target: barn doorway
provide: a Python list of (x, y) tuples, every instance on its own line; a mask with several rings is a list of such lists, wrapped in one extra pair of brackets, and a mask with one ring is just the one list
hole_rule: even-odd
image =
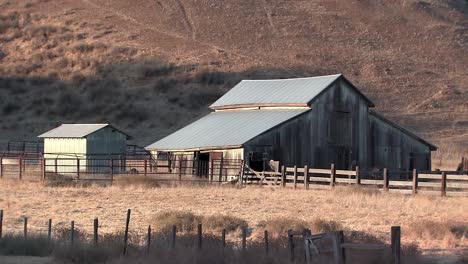
[(209, 170), (209, 166), (210, 154), (208, 153), (204, 153), (196, 152), (195, 155), (194, 163), (195, 175), (199, 177), (208, 177)]

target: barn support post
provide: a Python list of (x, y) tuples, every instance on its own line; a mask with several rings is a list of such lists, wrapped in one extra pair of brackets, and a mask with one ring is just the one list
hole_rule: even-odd
[(446, 183), (447, 177), (446, 172), (442, 172), (441, 179), (441, 196), (446, 196), (446, 188), (447, 184)]
[(294, 181), (294, 189), (298, 188), (297, 187), (297, 167), (295, 164), (293, 173)]
[(19, 160), (19, 180), (22, 180), (23, 164), (23, 161), (21, 156), (20, 155), (18, 162)]
[(95, 218), (93, 224), (93, 241), (96, 246), (98, 242), (98, 234), (99, 222), (98, 218)]
[(286, 187), (286, 168), (287, 167), (283, 166), (281, 168), (281, 187), (284, 188)]
[(400, 244), (401, 238), (401, 231), (400, 226), (392, 226), (391, 229), (391, 242), (392, 258), (391, 263), (394, 264), (400, 264), (401, 262), (401, 242)]
[(127, 212), (126, 222), (124, 236), (124, 242), (123, 255), (126, 255), (127, 251), (128, 236), (128, 232), (130, 220), (131, 209), (128, 209)]
[(76, 163), (77, 175), (77, 179), (80, 179), (80, 160), (81, 159), (77, 158)]
[(361, 175), (359, 166), (356, 166), (356, 184), (359, 185), (361, 184)]
[(383, 171), (383, 189), (384, 191), (388, 191), (389, 187), (389, 183), (388, 172), (387, 168), (384, 168)]
[(330, 179), (330, 187), (333, 188), (335, 187), (336, 181), (336, 173), (335, 164), (331, 164)]
[(309, 188), (309, 180), (308, 167), (306, 164), (304, 167), (304, 186), (305, 190), (308, 190)]
[(413, 177), (412, 182), (412, 193), (415, 194), (417, 193), (418, 183), (418, 173), (416, 169), (413, 169), (412, 176)]

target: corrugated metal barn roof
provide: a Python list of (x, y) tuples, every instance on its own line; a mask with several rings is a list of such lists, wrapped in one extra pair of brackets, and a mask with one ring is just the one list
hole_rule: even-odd
[(307, 105), (310, 101), (324, 90), (337, 79), (343, 75), (340, 74), (334, 74), (336, 75), (319, 76), (315, 77), (287, 79), (265, 80), (243, 80), (209, 107), (214, 109), (234, 105), (276, 105), (280, 104), (287, 105), (295, 105), (293, 104)]
[(185, 150), (208, 149), (213, 149), (217, 147), (238, 147), (245, 143), (256, 136), (296, 116), (309, 110), (307, 109), (290, 109), (288, 110), (255, 110), (233, 111), (222, 111), (214, 112), (181, 129), (170, 135), (145, 148), (149, 150)]
[(38, 136), (38, 137), (43, 138), (80, 138), (85, 137), (90, 134), (109, 125), (110, 124), (62, 124), (62, 125)]

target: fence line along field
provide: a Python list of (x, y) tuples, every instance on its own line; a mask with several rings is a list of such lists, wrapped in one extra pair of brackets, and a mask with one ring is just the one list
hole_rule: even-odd
[[(375, 238), (388, 242), (389, 226), (402, 225), (402, 245), (416, 243), (423, 253), (430, 253), (439, 250), (454, 250), (465, 255), (468, 247), (467, 241), (468, 197), (405, 196), (400, 194), (382, 193), (367, 188), (345, 187), (337, 187), (334, 191), (281, 189), (266, 187), (249, 187), (241, 189), (216, 187), (178, 186), (147, 187), (143, 181), (141, 185), (116, 185), (109, 187), (46, 187), (41, 183), (0, 180), (0, 208), (4, 210), (4, 232), (13, 231), (22, 234), (24, 217), (28, 217), (28, 229), (47, 233), (48, 219), (53, 219), (55, 228), (69, 228), (72, 219), (76, 228), (88, 234), (93, 234), (93, 218), (99, 218), (100, 234), (121, 233), (125, 222), (125, 213), (128, 207), (132, 209), (131, 232), (145, 234), (148, 225), (159, 226), (161, 222), (160, 214), (164, 212), (184, 212), (199, 216), (215, 218), (231, 217), (245, 221), (251, 231), (246, 240), (254, 241), (262, 238), (264, 229), (271, 231), (275, 229), (284, 230), (311, 227), (315, 225), (338, 225), (340, 229), (359, 232), (354, 235)], [(239, 236), (233, 235), (227, 239), (238, 241)]]

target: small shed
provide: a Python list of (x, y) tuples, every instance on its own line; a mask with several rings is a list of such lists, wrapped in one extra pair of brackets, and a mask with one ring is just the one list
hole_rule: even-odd
[[(94, 171), (103, 169), (107, 170), (109, 166), (109, 159), (114, 158), (118, 158), (126, 153), (126, 144), (130, 136), (118, 129), (108, 124), (62, 124), (62, 125), (38, 136), (44, 140), (44, 158), (46, 161), (46, 170), (49, 171), (57, 170), (57, 172), (76, 172), (78, 166), (81, 170)], [(80, 160), (78, 165), (76, 160)]]

